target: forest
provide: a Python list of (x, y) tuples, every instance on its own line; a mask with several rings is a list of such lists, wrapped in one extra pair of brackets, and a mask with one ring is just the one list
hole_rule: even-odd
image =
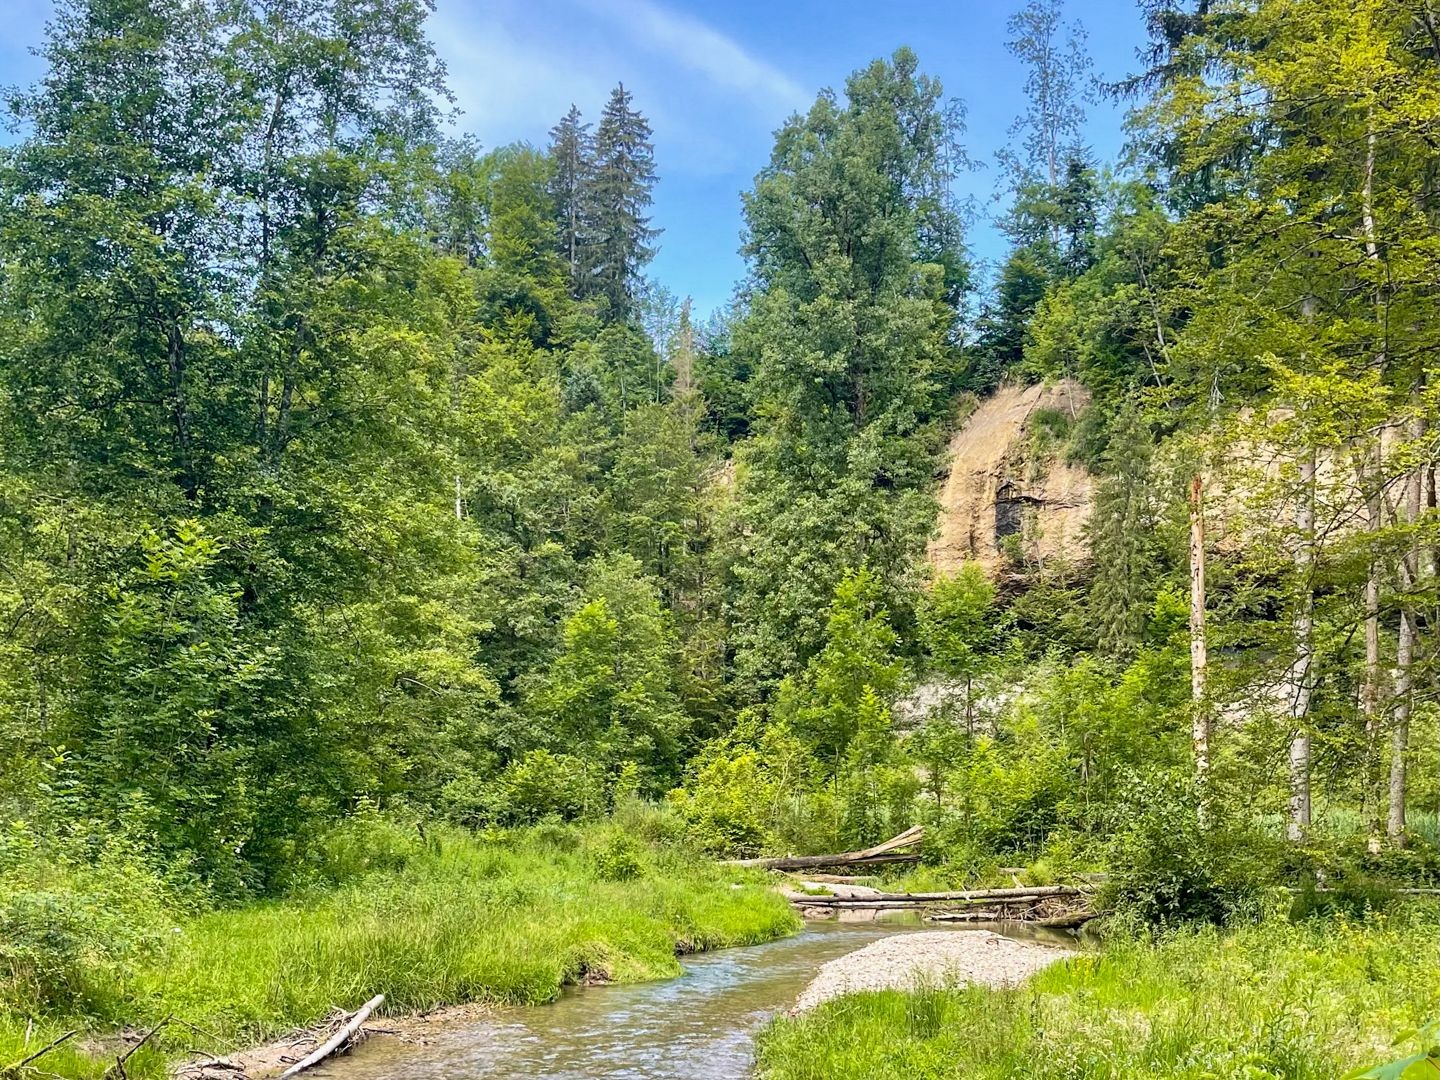
[[(956, 195), (981, 152), (966, 143), (965, 111), (905, 46), (838, 80), (780, 126), (743, 199), (745, 273), (726, 308), (703, 315), (655, 277), (657, 157), (646, 105), (624, 86), (573, 107), (530, 142), (489, 147), (462, 133), (422, 0), (61, 0), (38, 48), (44, 76), (4, 97), (14, 136), (0, 152), (0, 1076), (165, 1076), (191, 1038), (222, 1051), (268, 1039), (383, 991), (397, 1013), (462, 1002), (541, 1002), (592, 976), (619, 981), (675, 975), (677, 952), (775, 939), (797, 923), (768, 877), (718, 860), (855, 850), (923, 825), (923, 859), (886, 879), (909, 890), (1099, 880), (1097, 950), (1018, 989), (877, 994), (774, 1024), (756, 1050), (759, 1077), (1440, 1076), (1440, 584), (1440, 9), (1430, 0), (1141, 0), (1147, 44), (1127, 79), (1099, 82), (1080, 25), (1054, 0), (1017, 4), (1005, 44), (1028, 76), (986, 209)], [(1051, 388), (1005, 451), (1017, 495), (987, 494), (968, 555), (936, 559), (954, 450), (999, 395)], [(1100, 161), (1082, 138), (1097, 93), (1126, 104), (1126, 150)], [(1037, 491), (1062, 471), (1084, 478), (1084, 525), (1063, 535)], [(968, 243), (979, 213), (996, 216), (1008, 254), (986, 266)], [(114, 1031), (168, 1028), (118, 1059)]]

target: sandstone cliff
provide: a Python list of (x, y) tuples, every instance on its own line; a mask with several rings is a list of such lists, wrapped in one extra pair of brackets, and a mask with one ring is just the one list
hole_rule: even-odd
[(953, 572), (963, 561), (975, 561), (995, 573), (1002, 564), (1003, 546), (1017, 545), (1029, 561), (1043, 563), (1062, 558), (1073, 563), (1083, 560), (1087, 551), (1083, 531), (1090, 514), (1094, 479), (1084, 467), (1065, 463), (1059, 456), (1035, 453), (1037, 414), (1048, 409), (1075, 417), (1089, 402), (1088, 392), (1078, 383), (1068, 380), (1046, 386), (1003, 386), (982, 401), (950, 440), (946, 475), (939, 497), (941, 511), (937, 533), (928, 547), (928, 561), (939, 572)]

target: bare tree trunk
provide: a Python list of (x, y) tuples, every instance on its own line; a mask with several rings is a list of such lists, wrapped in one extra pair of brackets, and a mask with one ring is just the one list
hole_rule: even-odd
[[(1418, 643), (1418, 617), (1415, 592), (1419, 582), (1420, 554), (1418, 541), (1412, 539), (1400, 560), (1399, 577), (1401, 604), (1394, 684), (1394, 713), (1392, 735), (1387, 834), (1392, 843), (1403, 846), (1406, 830), (1407, 763), (1415, 662)], [(1415, 523), (1422, 513), (1424, 466), (1416, 465), (1407, 476), (1404, 504), (1404, 518), (1407, 523)], [(1426, 426), (1424, 419), (1418, 415), (1410, 421), (1410, 434), (1413, 444), (1418, 446), (1425, 436)]]
[(1310, 447), (1300, 462), (1300, 484), (1296, 513), (1297, 541), (1294, 558), (1294, 567), (1298, 586), (1293, 627), (1295, 656), (1288, 674), (1291, 738), (1289, 749), (1289, 818), (1287, 834), (1292, 841), (1302, 841), (1311, 822), (1309, 706), (1311, 694), (1314, 620), (1313, 575), (1314, 564), (1316, 452)]
[(1211, 730), (1207, 693), (1208, 655), (1206, 632), (1206, 592), (1205, 533), (1202, 477), (1197, 473), (1191, 480), (1189, 504), (1190, 534), (1189, 556), (1191, 593), (1190, 602), (1190, 643), (1192, 698), (1192, 741), (1196, 783), (1203, 788), (1208, 776), (1210, 764), (1209, 746)]
[(1380, 444), (1377, 432), (1374, 447), (1365, 450), (1368, 463), (1360, 468), (1360, 487), (1366, 498), (1367, 530), (1371, 535), (1371, 548), (1364, 594), (1365, 620), (1365, 665), (1361, 696), (1361, 704), (1365, 727), (1365, 780), (1364, 799), (1368, 837), (1367, 846), (1371, 853), (1379, 853), (1384, 825), (1381, 808), (1384, 804), (1380, 791), (1380, 695), (1381, 691), (1380, 596), (1381, 561), (1375, 551), (1376, 538), (1382, 526), (1383, 503), (1380, 488)]
[[(1367, 848), (1372, 854), (1381, 851), (1380, 738), (1381, 651), (1380, 644), (1380, 585), (1381, 563), (1375, 548), (1383, 521), (1383, 500), (1381, 490), (1382, 452), (1382, 428), (1376, 431), (1373, 447), (1367, 447), (1359, 478), (1361, 491), (1366, 499), (1367, 529), (1370, 535), (1370, 550), (1364, 596), (1365, 616), (1365, 666), (1361, 700), (1365, 729), (1364, 805), (1367, 822)], [(1376, 265), (1380, 258), (1374, 214), (1373, 183), (1376, 160), (1377, 138), (1372, 124), (1367, 116), (1367, 143), (1362, 198), (1362, 212), (1367, 260)], [(1377, 282), (1374, 303), (1377, 325), (1385, 326), (1384, 289)], [(1387, 362), (1388, 349), (1382, 338), (1377, 354), (1378, 367), (1383, 371)]]

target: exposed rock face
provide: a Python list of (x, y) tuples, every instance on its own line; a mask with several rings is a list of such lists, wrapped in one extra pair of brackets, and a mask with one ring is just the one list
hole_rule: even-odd
[(964, 561), (976, 561), (993, 573), (1002, 564), (1002, 544), (1013, 535), (1028, 559), (1042, 563), (1061, 558), (1076, 563), (1086, 556), (1084, 528), (1091, 511), (1094, 479), (1086, 469), (1060, 460), (1031, 461), (1034, 417), (1039, 410), (1054, 410), (1076, 415), (1090, 402), (1088, 391), (1071, 379), (1047, 386), (1003, 386), (979, 405), (952, 438), (948, 449), (949, 470), (940, 495), (941, 512), (938, 531), (928, 547), (928, 560), (938, 572), (951, 573)]

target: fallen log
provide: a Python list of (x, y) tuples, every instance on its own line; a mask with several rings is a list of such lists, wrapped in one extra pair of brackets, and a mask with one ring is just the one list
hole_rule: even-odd
[(809, 896), (832, 897), (846, 899), (871, 899), (885, 895), (883, 890), (870, 886), (833, 883), (822, 883), (811, 881), (801, 881), (801, 891), (785, 891), (786, 898), (801, 898)]
[(794, 902), (822, 906), (848, 906), (865, 903), (890, 902), (908, 905), (947, 902), (982, 903), (995, 901), (1012, 902), (1036, 901), (1060, 897), (1083, 897), (1085, 891), (1073, 886), (1057, 885), (1053, 886), (1015, 887), (975, 890), (936, 892), (895, 893), (877, 892), (862, 899), (839, 896), (815, 896), (803, 894), (787, 894)]
[(329, 1040), (281, 1074), (280, 1080), (288, 1080), (320, 1062), (340, 1048), (346, 1041), (352, 1038), (372, 1012), (384, 1002), (385, 997), (382, 993), (374, 997), (353, 1014)]
[(1006, 912), (986, 909), (955, 912), (941, 912), (927, 913), (923, 919), (927, 922), (997, 922), (1012, 921), (1005, 918)]
[(1042, 918), (1035, 921), (1036, 925), (1049, 928), (1068, 929), (1077, 928), (1100, 916), (1103, 912), (1085, 910), (1073, 912)]
[(876, 846), (856, 851), (825, 855), (768, 857), (749, 859), (727, 860), (726, 865), (763, 869), (790, 870), (838, 866), (870, 865), (882, 863), (919, 861), (919, 854), (903, 853), (899, 849), (920, 845), (923, 839), (923, 826), (915, 826)]

